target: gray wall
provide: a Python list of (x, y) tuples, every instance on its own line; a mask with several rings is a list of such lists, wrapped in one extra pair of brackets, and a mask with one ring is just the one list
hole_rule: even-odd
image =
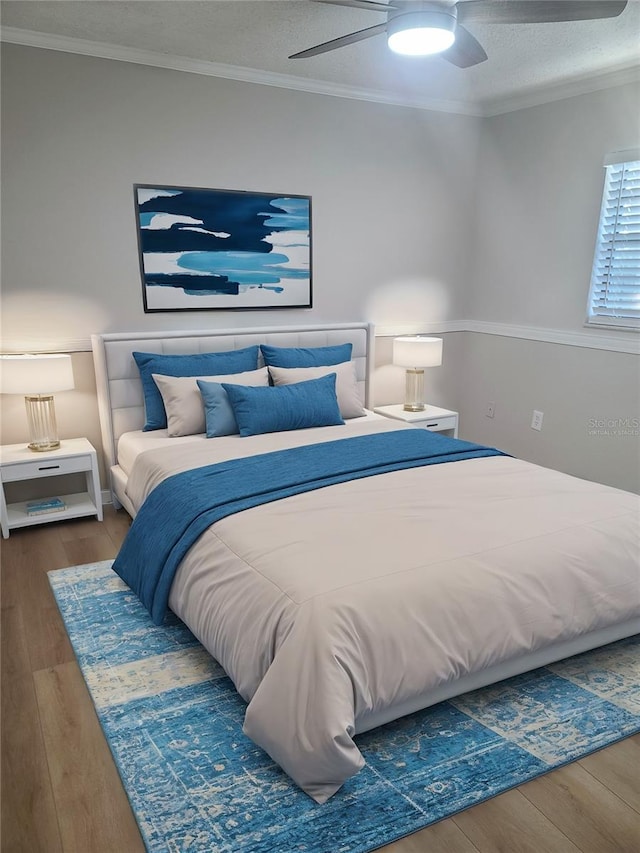
[[(458, 248), (470, 232), (479, 120), (472, 118), (362, 102), (6, 44), (3, 48), (3, 328), (5, 349), (81, 343), (94, 331), (218, 327), (332, 321), (414, 322), (417, 310), (425, 321), (460, 317), (466, 286), (466, 257)], [(226, 311), (144, 315), (142, 305), (132, 188), (134, 182), (308, 194), (312, 196), (314, 309), (234, 313)]]
[[(640, 490), (640, 389), (637, 355), (482, 334), (466, 334), (460, 403), (461, 437), (498, 447), (518, 457), (588, 479), (636, 492)], [(544, 412), (543, 428), (540, 432), (530, 429), (533, 409)], [(485, 415), (488, 401), (496, 403), (493, 420)]]
[(477, 204), (475, 223), (473, 286), (468, 293), (470, 317), (479, 320), (583, 332), (605, 172), (603, 165), (605, 155), (617, 150), (637, 147), (640, 131), (638, 116), (640, 85), (630, 84), (485, 119), (482, 131), (478, 165)]
[[(614, 329), (585, 329), (586, 306), (604, 179), (603, 160), (608, 153), (638, 146), (640, 85), (626, 85), (484, 120), (479, 154), (473, 264), (468, 295), (469, 315), (476, 321), (486, 321), (540, 331), (559, 330), (588, 344), (612, 335)], [(640, 492), (640, 361), (638, 355), (484, 334), (469, 334), (465, 342), (464, 371), (458, 393), (463, 437), (498, 445), (526, 459), (590, 479)], [(533, 409), (544, 411), (543, 430), (538, 433), (530, 428)], [(639, 340), (636, 332), (621, 332), (617, 337), (626, 343)], [(485, 416), (488, 401), (497, 403), (494, 420)], [(591, 426), (594, 421), (608, 426)]]
[[(360, 320), (401, 324), (452, 319), (463, 313), (467, 258), (457, 247), (470, 233), (479, 123), (477, 119), (359, 102), (12, 45), (2, 47), (2, 279), (3, 351), (87, 349), (90, 333), (103, 331), (230, 327)], [(313, 201), (314, 308), (309, 310), (143, 314), (132, 191), (134, 182), (216, 187), (310, 194)], [(100, 449), (99, 427), (90, 356), (78, 351), (73, 357), (77, 391), (56, 395), (60, 435), (85, 435)], [(2, 442), (17, 443), (27, 438), (26, 418), (21, 398), (2, 397)]]
[[(225, 327), (369, 320), (389, 329), (424, 324), (424, 330), (449, 329), (474, 320), (575, 331), (583, 321), (603, 177), (602, 158), (609, 150), (633, 146), (633, 87), (626, 86), (484, 120), (347, 100), (12, 45), (2, 45), (2, 203), (2, 350), (83, 350), (95, 331)], [(590, 435), (584, 421), (592, 417), (621, 418), (638, 414), (637, 356), (457, 331), (445, 335), (445, 364), (427, 373), (427, 401), (460, 410), (462, 437), (498, 444), (530, 460), (638, 491), (638, 435)], [(314, 198), (314, 306), (312, 310), (143, 314), (131, 186), (136, 182), (235, 188), (308, 194)], [(86, 435), (100, 448), (94, 381), (89, 353), (73, 354), (77, 390), (56, 395), (61, 435)], [(403, 371), (390, 365), (391, 338), (378, 341), (375, 404), (400, 401), (403, 393)], [(3, 396), (3, 443), (22, 442), (28, 433), (21, 399)], [(532, 408), (546, 412), (542, 434), (529, 429)], [(490, 422), (484, 416), (487, 400), (496, 400), (496, 417)]]

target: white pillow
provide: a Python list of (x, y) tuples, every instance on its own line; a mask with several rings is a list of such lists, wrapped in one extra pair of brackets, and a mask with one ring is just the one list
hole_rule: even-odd
[(336, 394), (342, 419), (347, 419), (364, 416), (365, 412), (357, 382), (354, 361), (349, 361), (333, 365), (295, 368), (285, 368), (269, 366), (269, 373), (275, 386), (291, 384), (322, 377), (332, 373), (336, 373)]
[(172, 437), (200, 434), (206, 431), (204, 403), (196, 379), (213, 382), (228, 382), (234, 384), (253, 386), (268, 386), (269, 382), (267, 368), (263, 367), (254, 371), (250, 371), (234, 374), (192, 377), (176, 377), (157, 374), (151, 374), (161, 394), (167, 416), (168, 435)]

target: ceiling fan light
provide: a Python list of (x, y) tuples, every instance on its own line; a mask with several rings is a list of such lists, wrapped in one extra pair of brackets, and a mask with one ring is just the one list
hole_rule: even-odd
[(438, 28), (429, 28), (424, 27), (420, 28), (404, 30), (388, 36), (388, 45), (390, 49), (397, 53), (405, 55), (416, 56), (435, 54), (445, 51), (454, 43), (454, 33)]
[(391, 50), (404, 55), (419, 56), (434, 54), (446, 51), (454, 42), (456, 17), (446, 12), (418, 12), (398, 15), (388, 22), (388, 45)]

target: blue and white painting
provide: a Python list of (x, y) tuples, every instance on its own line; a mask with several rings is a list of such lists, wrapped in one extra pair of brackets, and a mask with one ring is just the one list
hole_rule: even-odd
[(136, 184), (134, 188), (137, 218), (144, 307), (145, 312), (236, 308), (249, 309), (311, 307), (311, 197), (296, 195), (283, 195), (203, 188), (162, 187)]

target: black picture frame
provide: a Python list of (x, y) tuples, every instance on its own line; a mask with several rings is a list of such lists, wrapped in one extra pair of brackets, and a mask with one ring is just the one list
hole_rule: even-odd
[(312, 307), (312, 227), (311, 196), (150, 184), (133, 184), (144, 313), (215, 310), (258, 310)]

